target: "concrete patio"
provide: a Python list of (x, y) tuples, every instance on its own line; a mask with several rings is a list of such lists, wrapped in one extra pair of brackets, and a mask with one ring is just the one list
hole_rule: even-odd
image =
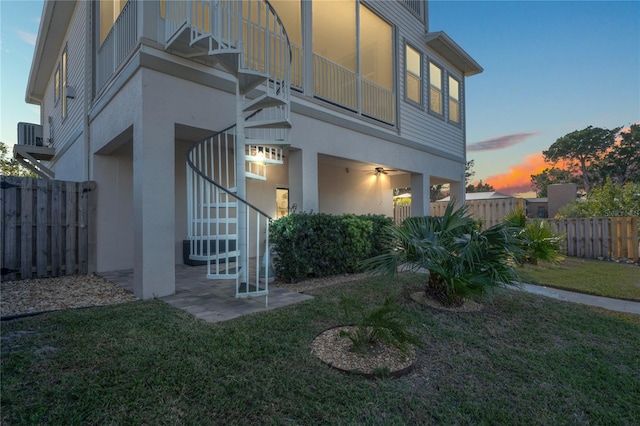
[[(206, 266), (189, 266), (181, 264), (176, 266), (176, 294), (159, 298), (172, 306), (186, 311), (205, 321), (213, 323), (230, 319), (249, 314), (267, 311), (311, 299), (312, 296), (293, 292), (269, 285), (268, 305), (265, 307), (265, 297), (245, 298), (235, 298), (235, 280), (207, 280), (206, 275)], [(101, 273), (100, 276), (128, 290), (133, 292), (133, 270), (125, 270)]]

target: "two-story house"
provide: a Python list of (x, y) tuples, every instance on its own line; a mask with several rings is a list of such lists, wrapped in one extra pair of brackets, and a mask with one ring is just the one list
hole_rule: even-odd
[[(96, 271), (133, 269), (135, 294), (143, 298), (164, 296), (175, 292), (175, 265), (181, 263), (186, 240), (188, 260), (207, 262), (210, 278), (234, 278), (242, 284), (251, 281), (249, 259), (260, 262), (268, 245), (267, 220), (290, 211), (392, 214), (392, 188), (411, 187), (413, 215), (429, 215), (429, 186), (449, 182), (452, 194), (463, 200), (465, 161), (465, 77), (482, 72), (482, 68), (444, 32), (429, 32), (427, 0), (149, 0), (45, 1), (27, 92), (27, 102), (41, 106), (42, 146), (17, 146), (15, 154), (51, 178), (78, 181), (91, 180), (97, 183)], [(238, 295), (267, 293), (257, 284), (238, 286)]]

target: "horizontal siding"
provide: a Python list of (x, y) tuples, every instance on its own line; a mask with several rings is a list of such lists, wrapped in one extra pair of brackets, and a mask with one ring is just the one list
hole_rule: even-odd
[[(394, 25), (396, 34), (396, 64), (399, 119), (398, 125), (401, 137), (444, 151), (457, 156), (463, 156), (465, 148), (464, 133), (465, 120), (464, 113), (464, 78), (446, 61), (436, 53), (427, 48), (424, 38), (426, 27), (425, 23), (421, 21), (399, 1), (379, 0), (362, 2), (377, 12)], [(428, 59), (432, 59), (444, 68), (444, 94), (448, 91), (447, 80), (449, 72), (460, 81), (461, 97), (460, 101), (461, 119), (461, 125), (450, 124), (446, 120), (448, 113), (448, 103), (445, 96), (445, 120), (428, 113), (427, 81), (428, 73)], [(423, 54), (422, 76), (423, 80), (423, 109), (404, 101), (405, 80), (404, 75), (404, 51), (405, 43), (409, 43)]]
[[(50, 138), (57, 153), (75, 138), (78, 131), (83, 125), (83, 108), (85, 100), (84, 73), (86, 69), (85, 56), (85, 44), (91, 41), (85, 41), (86, 21), (86, 8), (90, 6), (91, 2), (77, 2), (72, 18), (66, 33), (65, 40), (61, 46), (57, 56), (58, 59), (50, 77), (42, 104), (44, 133), (45, 140)], [(54, 98), (55, 82), (55, 73), (61, 60), (63, 51), (67, 47), (67, 86), (75, 89), (75, 99), (67, 99), (67, 116), (65, 120), (62, 119), (62, 98), (56, 103)], [(51, 116), (51, 123), (48, 122)]]

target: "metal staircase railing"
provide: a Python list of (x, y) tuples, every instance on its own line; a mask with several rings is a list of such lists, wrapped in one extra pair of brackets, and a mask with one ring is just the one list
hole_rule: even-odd
[(208, 279), (236, 279), (236, 297), (268, 296), (269, 270), (269, 240), (268, 227), (271, 217), (246, 200), (246, 178), (266, 180), (266, 165), (283, 163), (282, 147), (289, 146), (291, 49), (284, 27), (272, 6), (265, 0), (194, 0), (186, 2), (167, 2), (165, 20), (166, 46), (194, 58), (201, 57), (207, 64), (212, 59), (236, 78), (236, 123), (226, 129), (196, 143), (187, 153), (188, 235), (191, 260), (206, 262)]

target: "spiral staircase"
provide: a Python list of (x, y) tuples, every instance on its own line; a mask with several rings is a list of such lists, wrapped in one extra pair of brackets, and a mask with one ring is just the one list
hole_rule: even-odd
[(235, 280), (237, 297), (267, 296), (264, 303), (268, 303), (269, 264), (269, 215), (247, 201), (246, 179), (266, 180), (267, 165), (283, 164), (283, 148), (289, 145), (290, 113), (290, 73), (291, 53), (289, 41), (283, 25), (272, 6), (265, 0), (193, 0), (181, 2), (166, 2), (165, 21), (166, 49), (213, 66), (219, 66), (235, 77), (235, 103), (236, 123), (194, 144), (187, 154), (187, 200), (189, 260), (207, 264), (207, 278), (215, 280)]

